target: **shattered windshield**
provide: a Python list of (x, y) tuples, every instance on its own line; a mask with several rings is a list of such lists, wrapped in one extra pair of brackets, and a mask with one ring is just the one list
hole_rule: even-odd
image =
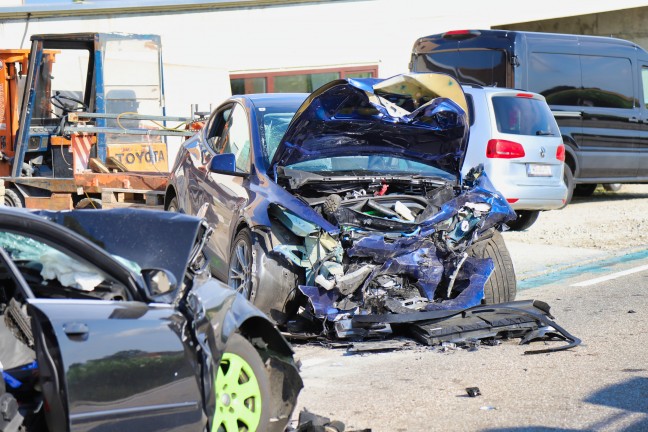
[[(32, 238), (8, 232), (0, 232), (0, 247), (4, 249), (12, 260), (17, 264), (28, 282), (33, 281), (45, 285), (50, 281), (56, 281), (60, 286), (88, 292), (92, 291), (102, 284), (114, 284), (112, 278), (93, 265), (64, 253), (57, 249)], [(115, 257), (134, 271), (141, 271), (136, 264), (122, 258)]]
[(455, 176), (438, 168), (419, 162), (393, 156), (372, 155), (368, 156), (346, 156), (332, 157), (306, 161), (293, 164), (286, 167), (287, 168), (321, 174), (326, 173), (348, 174), (359, 175), (379, 175), (383, 174), (414, 175), (429, 177), (438, 177), (449, 180), (456, 180)]
[(266, 161), (269, 163), (277, 149), (278, 146), (286, 131), (288, 126), (294, 115), (296, 110), (287, 112), (273, 112), (265, 108), (264, 111), (260, 111), (262, 119), (262, 142), (264, 143), (267, 156)]

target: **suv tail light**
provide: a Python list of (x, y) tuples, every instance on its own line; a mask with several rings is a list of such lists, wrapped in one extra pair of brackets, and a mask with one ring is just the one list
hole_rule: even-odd
[(520, 158), (525, 156), (525, 152), (523, 146), (519, 143), (505, 140), (495, 139), (488, 140), (486, 151), (486, 158), (502, 158), (507, 159)]
[(565, 160), (565, 148), (564, 144), (560, 144), (557, 148), (556, 155), (556, 159), (561, 161), (564, 162)]

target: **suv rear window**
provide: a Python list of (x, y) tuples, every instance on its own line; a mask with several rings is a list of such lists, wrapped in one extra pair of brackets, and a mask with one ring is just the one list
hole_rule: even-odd
[(529, 98), (505, 96), (493, 96), (492, 101), (495, 114), (498, 131), (502, 133), (521, 135), (546, 136), (558, 136), (560, 133), (554, 118), (547, 104), (540, 100)]

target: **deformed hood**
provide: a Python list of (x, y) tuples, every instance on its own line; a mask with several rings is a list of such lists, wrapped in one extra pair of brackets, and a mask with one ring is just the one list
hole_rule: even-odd
[(466, 98), (460, 85), (449, 75), (432, 73), (398, 75), (388, 79), (349, 79), (332, 81), (312, 93), (297, 111), (274, 155), (270, 169), (280, 166), (288, 166), (301, 162), (337, 156), (372, 155), (396, 156), (434, 166), (452, 174), (458, 174), (468, 140), (469, 126)]
[(178, 213), (156, 211), (141, 209), (84, 210), (67, 211), (39, 211), (35, 213), (80, 234), (110, 253), (135, 262), (143, 269), (166, 269), (173, 273), (179, 284), (183, 281), (192, 252), (202, 232), (202, 224), (199, 218)]

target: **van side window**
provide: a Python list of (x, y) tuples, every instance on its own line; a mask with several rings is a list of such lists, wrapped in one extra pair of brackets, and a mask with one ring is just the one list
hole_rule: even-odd
[[(626, 58), (581, 55), (582, 80), (583, 80), (580, 105), (584, 106), (631, 109), (635, 107), (633, 76), (630, 60)], [(609, 79), (612, 74), (615, 79)]]
[(570, 105), (575, 106), (579, 105), (578, 94), (581, 84), (581, 77), (579, 57), (576, 55), (565, 54), (543, 53), (535, 52), (530, 56), (529, 65), (529, 81), (528, 86), (530, 91), (542, 94), (546, 99), (547, 104), (552, 105)]
[(641, 75), (643, 92), (643, 99), (644, 107), (648, 109), (648, 67), (644, 66), (641, 71)]

